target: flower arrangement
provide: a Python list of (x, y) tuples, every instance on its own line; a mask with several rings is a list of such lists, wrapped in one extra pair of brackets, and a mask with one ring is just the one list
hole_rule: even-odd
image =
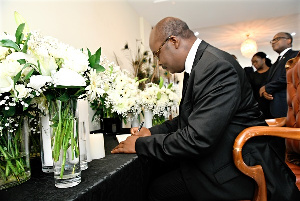
[[(7, 161), (8, 156), (16, 156), (12, 153), (8, 153), (8, 150), (14, 150), (10, 142), (6, 142), (11, 138), (16, 139), (17, 136), (7, 137), (6, 133), (12, 133), (19, 135), (17, 131), (20, 126), (20, 115), (24, 116), (33, 116), (40, 113), (44, 114), (49, 113), (51, 118), (51, 127), (53, 131), (53, 137), (51, 141), (53, 145), (53, 154), (54, 163), (58, 162), (62, 162), (59, 178), (63, 178), (67, 155), (72, 158), (74, 165), (76, 158), (79, 159), (79, 152), (78, 143), (75, 142), (78, 138), (75, 113), (76, 108), (77, 98), (85, 95), (85, 87), (89, 83), (88, 76), (88, 72), (92, 69), (99, 72), (105, 69), (100, 64), (99, 66), (101, 51), (100, 47), (94, 55), (88, 50), (84, 51), (63, 43), (52, 37), (43, 35), (36, 31), (25, 33), (25, 27), (26, 25), (17, 13), (15, 13), (16, 21), (20, 22), (15, 35), (15, 41), (14, 37), (7, 35), (1, 36), (0, 47), (0, 70), (1, 74), (0, 85), (1, 108), (0, 121), (0, 138), (3, 138), (5, 143), (0, 144), (0, 157), (4, 157)], [(6, 168), (5, 177), (10, 171), (15, 175), (17, 174), (12, 170), (21, 169), (18, 162), (15, 166), (9, 165), (10, 169)], [(33, 109), (41, 111), (33, 113)], [(13, 146), (17, 145), (16, 141)]]
[(30, 178), (29, 153), (28, 149), (23, 145), (24, 141), (28, 140), (28, 135), (23, 135), (29, 132), (28, 123), (28, 118), (33, 118), (38, 109), (37, 104), (34, 103), (36, 98), (40, 96), (41, 91), (31, 87), (30, 84), (30, 77), (34, 74), (38, 73), (38, 68), (25, 60), (18, 57), (21, 54), (25, 54), (28, 50), (27, 43), (31, 35), (28, 35), (25, 39), (23, 32), (25, 24), (20, 24), (17, 29), (14, 37), (6, 34), (2, 34), (0, 39), (0, 111), (1, 109), (0, 118), (0, 189), (6, 188), (26, 181)]
[(95, 116), (106, 118), (113, 117), (111, 118), (121, 117), (126, 123), (126, 118), (129, 113), (133, 113), (138, 114), (142, 111), (139, 103), (140, 99), (138, 98), (140, 91), (138, 88), (138, 86), (141, 81), (137, 81), (137, 78), (134, 79), (130, 77), (129, 73), (126, 71), (122, 71), (119, 66), (117, 66), (113, 63), (109, 63), (105, 57), (101, 59), (101, 63), (106, 69), (105, 71), (97, 73), (95, 70), (90, 71), (89, 75), (90, 85), (86, 87), (89, 101), (90, 100), (92, 109), (96, 110)]
[(173, 85), (172, 83), (167, 86), (164, 85), (164, 82), (162, 77), (160, 77), (160, 81), (159, 85), (158, 85), (154, 83), (150, 83), (146, 84), (145, 90), (141, 92), (141, 104), (144, 110), (148, 110), (153, 112), (154, 117), (153, 118), (153, 125), (156, 125), (162, 123), (168, 115), (171, 110), (171, 109), (176, 108), (178, 107), (180, 99), (179, 98), (179, 90), (177, 86), (178, 85)]

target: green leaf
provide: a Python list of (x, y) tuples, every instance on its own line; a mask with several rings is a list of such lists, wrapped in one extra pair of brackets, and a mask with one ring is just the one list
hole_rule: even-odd
[(91, 51), (87, 48), (89, 58), (90, 57), (92, 56)]
[(19, 73), (15, 76), (14, 77), (14, 86), (20, 78), (21, 76), (22, 71), (23, 70), (19, 71)]
[(28, 45), (28, 41), (30, 38), (31, 34), (30, 32), (27, 36), (27, 37), (22, 50), (23, 53), (27, 53)]
[(157, 100), (160, 100), (161, 96), (161, 92), (158, 92), (157, 95)]
[(92, 67), (92, 68), (96, 69), (96, 72), (101, 72), (105, 71), (105, 68), (101, 65), (97, 64)]
[(25, 80), (29, 79), (35, 70), (33, 69), (25, 76)]
[(26, 63), (26, 60), (24, 59), (21, 59), (17, 60), (21, 65)]
[(17, 44), (11, 40), (7, 39), (4, 39), (0, 40), (0, 45), (4, 47), (16, 49), (15, 50), (18, 52), (22, 51), (21, 50)]
[(3, 113), (6, 117), (13, 116), (14, 116), (16, 112), (16, 110), (15, 106), (11, 106), (10, 105), (9, 110), (4, 110), (6, 109), (2, 108), (2, 115)]
[(170, 89), (172, 88), (173, 84), (174, 83), (170, 83), (167, 88)]
[(23, 39), (24, 35), (23, 36), (23, 32), (25, 25), (25, 23), (23, 23), (19, 25), (16, 31), (15, 35), (16, 39), (16, 43), (19, 45), (20, 45)]
[(138, 81), (140, 83), (145, 81), (149, 78), (144, 78)]
[(96, 53), (92, 55), (90, 51), (89, 52), (89, 48), (88, 51), (89, 59), (90, 67), (97, 69), (97, 65), (100, 66), (99, 64), (100, 62), (101, 51), (101, 47), (95, 52)]
[(164, 81), (162, 77), (160, 77), (159, 88), (161, 89), (163, 87)]

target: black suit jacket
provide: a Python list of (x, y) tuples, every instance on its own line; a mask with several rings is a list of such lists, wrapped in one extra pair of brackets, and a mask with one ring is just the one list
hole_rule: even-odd
[[(152, 136), (138, 138), (135, 146), (138, 156), (157, 159), (163, 161), (176, 160), (180, 162), (180, 168), (187, 186), (195, 200), (227, 200), (250, 199), (252, 196), (254, 184), (253, 180), (243, 174), (235, 167), (232, 156), (233, 145), (236, 137), (241, 131), (247, 127), (259, 125), (266, 125), (257, 103), (254, 99), (251, 88), (244, 70), (232, 56), (202, 41), (199, 46), (189, 78), (184, 84), (179, 116), (160, 125), (150, 128)], [(249, 141), (243, 150), (244, 158), (247, 163), (253, 165), (258, 163), (262, 164), (267, 173), (268, 184), (273, 183), (268, 190), (272, 200), (293, 200), (294, 193), (299, 191), (295, 185), (295, 178), (284, 162), (284, 144), (270, 138), (263, 137)]]
[(279, 62), (276, 61), (271, 67), (269, 71), (269, 75), (265, 87), (266, 92), (272, 95), (274, 99), (270, 102), (270, 109), (271, 115), (275, 118), (282, 117), (286, 117), (287, 113), (287, 96), (286, 85), (287, 87), (286, 78), (286, 72), (285, 65), (289, 59), (293, 58), (297, 56), (298, 51), (294, 51), (290, 49), (283, 56)]

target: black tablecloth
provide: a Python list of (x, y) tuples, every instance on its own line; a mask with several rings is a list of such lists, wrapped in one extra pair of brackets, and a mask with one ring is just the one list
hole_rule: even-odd
[(111, 154), (110, 152), (118, 143), (114, 135), (105, 135), (104, 137), (106, 157), (105, 158), (94, 160), (88, 163), (88, 169), (83, 171), (81, 175), (81, 183), (77, 186), (65, 189), (60, 189), (55, 187), (53, 173), (43, 173), (41, 170), (41, 164), (39, 159), (31, 160), (32, 175), (30, 180), (20, 185), (3, 190), (0, 190), (0, 201), (19, 201), (24, 200), (28, 201), (51, 200), (91, 200), (112, 201), (116, 200), (121, 201), (127, 200), (134, 201), (141, 201), (145, 200), (146, 191), (149, 178), (149, 167), (145, 161), (141, 161), (135, 154)]

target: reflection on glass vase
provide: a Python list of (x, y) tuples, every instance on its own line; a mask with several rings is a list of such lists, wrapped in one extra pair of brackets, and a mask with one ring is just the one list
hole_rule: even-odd
[(55, 186), (59, 188), (66, 188), (78, 185), (81, 181), (81, 175), (79, 146), (78, 127), (76, 113), (77, 103), (77, 99), (69, 99), (65, 101), (56, 100), (50, 102), (49, 110), (51, 126), (50, 125), (52, 151), (52, 155), (54, 163), (54, 172)]
[(0, 135), (0, 190), (8, 188), (13, 186), (18, 185), (30, 179), (31, 175), (30, 165), (29, 146), (29, 131), (28, 118), (21, 116), (17, 116), (15, 117), (10, 117), (0, 122), (0, 128), (1, 126)]
[(53, 171), (53, 160), (52, 156), (51, 139), (50, 127), (49, 114), (44, 115), (46, 116), (42, 115), (40, 117), (40, 126), (41, 132), (40, 130), (41, 136), (40, 134), (41, 151), (41, 155), (42, 171), (46, 173), (54, 172)]
[(153, 112), (149, 110), (145, 110), (144, 113), (145, 124), (143, 125), (147, 128), (148, 128), (152, 127), (153, 113)]

